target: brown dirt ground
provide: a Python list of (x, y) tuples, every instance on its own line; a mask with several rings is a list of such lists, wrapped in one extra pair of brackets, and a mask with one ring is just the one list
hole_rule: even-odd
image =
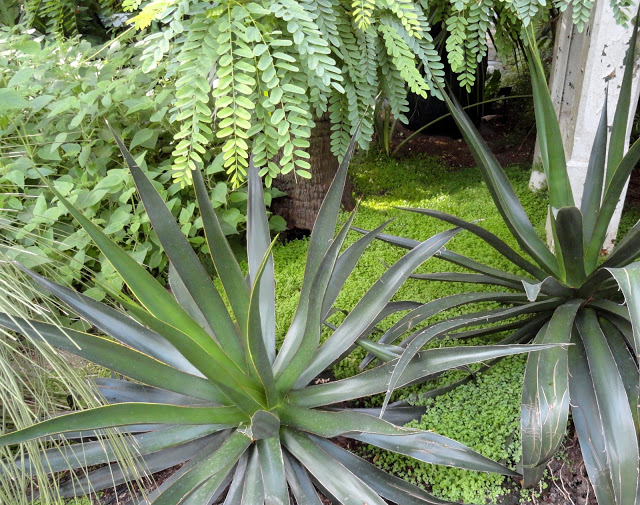
[[(484, 117), (479, 128), (480, 132), (501, 165), (505, 166), (515, 164), (532, 162), (535, 143), (535, 128), (529, 128), (523, 129), (514, 124), (515, 117), (506, 118), (500, 115), (493, 115)], [(418, 134), (404, 145), (397, 155), (401, 158), (421, 154), (440, 157), (446, 165), (455, 168), (472, 166), (476, 164), (470, 151), (463, 139), (453, 139), (447, 136)], [(392, 149), (396, 148), (401, 142), (413, 133), (398, 122), (392, 142)]]

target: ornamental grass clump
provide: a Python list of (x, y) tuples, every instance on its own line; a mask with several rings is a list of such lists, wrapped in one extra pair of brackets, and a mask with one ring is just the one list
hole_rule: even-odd
[[(532, 81), (537, 128), (542, 163), (548, 184), (550, 221), (555, 247), (549, 248), (537, 234), (501, 167), (461, 107), (445, 95), (447, 104), (473, 154), (504, 222), (522, 250), (518, 252), (481, 226), (435, 210), (410, 208), (406, 210), (436, 218), (472, 232), (521, 270), (521, 275), (502, 270), (443, 248), (435, 256), (466, 269), (473, 273), (448, 272), (413, 275), (417, 279), (484, 284), (490, 290), (452, 295), (415, 308), (382, 336), (376, 346), (396, 358), (385, 403), (412, 361), (429, 341), (447, 336), (455, 339), (514, 330), (500, 343), (571, 344), (567, 347), (557, 346), (528, 356), (521, 407), (522, 465), (525, 487), (539, 482), (548, 461), (557, 453), (565, 435), (570, 410), (586, 467), (600, 505), (633, 505), (640, 503), (638, 434), (639, 428), (640, 275), (640, 222), (631, 228), (604, 260), (601, 256), (607, 230), (626, 183), (640, 156), (640, 142), (636, 141), (625, 155), (627, 122), (631, 108), (631, 89), (635, 59), (636, 24), (627, 54), (624, 77), (608, 143), (607, 103), (603, 108), (591, 154), (581, 203), (576, 205), (569, 180), (561, 134), (533, 35), (528, 37), (527, 55)], [(404, 333), (437, 313), (470, 304), (489, 301), (507, 302), (511, 306), (458, 316), (413, 332), (394, 346)], [(419, 243), (400, 237), (378, 234), (378, 238), (413, 251)], [(505, 287), (507, 291), (497, 294), (495, 286)], [(468, 330), (478, 324), (486, 325), (480, 329)]]
[[(244, 275), (231, 250), (214, 211), (201, 172), (192, 174), (209, 250), (224, 293), (218, 291), (154, 187), (116, 135), (151, 222), (170, 261), (170, 292), (50, 185), (50, 189), (88, 233), (126, 283), (128, 291), (111, 293), (121, 311), (24, 269), (37, 285), (53, 294), (73, 312), (95, 327), (96, 332), (86, 333), (0, 312), (1, 325), (111, 369), (126, 378), (95, 379), (95, 388), (109, 404), (45, 419), (35, 425), (0, 436), (0, 446), (64, 434), (92, 439), (45, 450), (39, 463), (52, 472), (91, 466), (95, 469), (59, 487), (63, 496), (79, 495), (127, 481), (127, 472), (116, 463), (115, 453), (101, 436), (103, 428), (120, 427), (149, 473), (185, 463), (138, 503), (200, 505), (224, 498), (224, 504), (320, 504), (319, 491), (338, 505), (383, 505), (388, 501), (405, 504), (444, 503), (423, 490), (386, 473), (330, 441), (343, 436), (427, 462), (511, 475), (516, 473), (450, 439), (428, 431), (403, 428), (359, 408), (349, 408), (349, 401), (387, 391), (395, 360), (341, 381), (317, 381), (318, 374), (350, 352), (359, 336), (389, 312), (390, 299), (415, 268), (439, 250), (460, 228), (448, 230), (418, 245), (385, 272), (323, 344), (320, 340), (322, 323), (361, 254), (385, 226), (372, 231), (339, 254), (353, 218), (352, 214), (334, 238), (353, 141), (326, 197), (312, 233), (298, 307), (280, 350), (275, 345), (274, 268), (262, 184), (255, 167), (250, 166), (248, 186), (248, 276)], [(507, 345), (434, 349), (415, 354), (396, 383), (417, 383), (442, 370), (549, 346)], [(14, 461), (28, 470), (31, 460)], [(406, 409), (388, 417), (401, 418)]]

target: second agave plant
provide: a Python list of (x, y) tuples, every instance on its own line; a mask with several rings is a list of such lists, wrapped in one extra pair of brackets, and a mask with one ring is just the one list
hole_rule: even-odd
[[(37, 463), (52, 472), (89, 467), (93, 469), (59, 486), (62, 496), (81, 495), (126, 481), (129, 474), (116, 463), (117, 455), (101, 436), (103, 428), (120, 427), (149, 473), (183, 464), (174, 474), (138, 502), (159, 505), (200, 505), (223, 501), (228, 505), (321, 505), (319, 492), (338, 505), (384, 505), (389, 501), (406, 505), (445, 503), (421, 489), (385, 472), (330, 441), (339, 435), (428, 462), (490, 472), (516, 473), (456, 442), (432, 432), (400, 428), (407, 409), (390, 407), (384, 419), (348, 405), (348, 401), (386, 391), (397, 359), (345, 380), (316, 384), (316, 376), (350, 352), (359, 337), (398, 306), (389, 300), (407, 277), (460, 230), (454, 228), (419, 244), (385, 272), (323, 344), (320, 340), (322, 324), (359, 257), (385, 225), (364, 236), (340, 253), (354, 215), (335, 233), (352, 144), (325, 199), (312, 234), (297, 310), (280, 349), (276, 350), (273, 260), (261, 181), (253, 165), (249, 171), (248, 206), (248, 276), (244, 274), (226, 241), (200, 173), (194, 170), (193, 179), (211, 257), (224, 291), (221, 295), (152, 184), (116, 136), (157, 236), (169, 256), (171, 293), (51, 186), (57, 198), (68, 208), (126, 282), (127, 291), (112, 294), (121, 311), (26, 270), (35, 283), (61, 300), (68, 308), (100, 331), (85, 333), (8, 313), (0, 313), (0, 326), (39, 339), (108, 368), (127, 378), (96, 380), (96, 387), (108, 405), (52, 417), (32, 426), (0, 435), (0, 445), (6, 446), (37, 438), (64, 435), (73, 442), (46, 450)], [(419, 382), (443, 370), (511, 354), (550, 348), (546, 344), (534, 347), (510, 344), (498, 347), (441, 348), (416, 353), (394, 380), (399, 385)], [(15, 461), (28, 472), (34, 461)]]
[[(442, 93), (474, 156), (504, 223), (521, 248), (520, 253), (480, 226), (432, 209), (406, 209), (456, 225), (478, 236), (519, 270), (520, 274), (505, 271), (443, 248), (435, 254), (438, 258), (467, 269), (469, 273), (449, 272), (412, 276), (427, 280), (473, 283), (492, 287), (487, 291), (463, 293), (436, 300), (415, 309), (382, 336), (376, 346), (397, 357), (385, 403), (414, 357), (429, 340), (445, 337), (460, 338), (471, 335), (488, 335), (514, 330), (502, 343), (570, 344), (568, 348), (556, 347), (530, 355), (526, 366), (521, 412), (524, 485), (531, 486), (541, 478), (548, 461), (556, 454), (564, 438), (570, 410), (588, 473), (600, 505), (637, 505), (640, 501), (639, 472), (639, 409), (640, 379), (638, 361), (640, 354), (640, 264), (640, 222), (631, 228), (605, 259), (600, 257), (607, 229), (626, 182), (640, 158), (640, 141), (636, 141), (625, 155), (626, 127), (631, 105), (631, 85), (635, 60), (636, 25), (627, 55), (624, 77), (608, 143), (607, 106), (605, 102), (590, 159), (581, 204), (576, 206), (567, 172), (562, 138), (533, 35), (528, 40), (528, 57), (533, 89), (535, 114), (542, 162), (548, 183), (550, 220), (555, 247), (551, 248), (538, 236), (500, 165), (460, 106)], [(510, 307), (459, 316), (421, 329), (403, 338), (403, 332), (439, 312), (485, 301), (508, 302)], [(413, 251), (419, 242), (381, 234), (378, 238)], [(467, 329), (478, 324), (490, 325), (478, 330)], [(504, 293), (496, 293), (494, 286), (508, 288)], [(518, 294), (527, 298), (524, 303), (517, 299)]]

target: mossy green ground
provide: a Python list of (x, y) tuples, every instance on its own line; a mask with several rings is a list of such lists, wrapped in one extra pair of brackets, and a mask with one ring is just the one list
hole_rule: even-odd
[[(352, 165), (351, 175), (359, 202), (355, 226), (371, 229), (390, 219), (395, 219), (386, 227), (385, 233), (423, 240), (450, 227), (436, 219), (395, 209), (399, 206), (438, 209), (470, 221), (482, 219), (481, 225), (517, 248), (492, 201), (478, 169), (474, 167), (461, 169), (445, 168), (437, 158), (418, 158), (396, 161), (371, 155)], [(521, 355), (503, 360), (489, 372), (445, 395), (424, 401), (428, 408), (425, 416), (411, 424), (448, 436), (468, 445), (483, 454), (513, 467), (520, 456), (519, 429), (520, 401), (525, 360)], [(504, 490), (505, 477), (419, 463), (401, 456), (371, 448), (362, 451), (379, 466), (431, 491), (441, 498), (469, 503), (493, 502)], [(308, 240), (298, 240), (276, 246), (275, 250), (278, 338), (282, 339), (295, 311), (303, 275)], [(347, 282), (335, 306), (349, 311), (385, 269), (385, 264), (392, 264), (407, 251), (374, 241)], [(546, 196), (545, 192), (534, 194), (528, 188), (530, 167), (514, 166), (505, 170), (537, 232), (543, 237), (546, 215)], [(393, 299), (425, 302), (451, 294), (480, 289), (475, 285), (408, 280)], [(517, 268), (469, 232), (461, 232), (446, 247), (493, 266), (517, 272)], [(333, 369), (337, 379), (358, 373), (358, 363), (365, 353), (357, 351)], [(464, 270), (432, 257), (419, 270), (428, 272)], [(440, 378), (438, 385), (459, 379), (462, 372), (453, 372)], [(637, 219), (637, 212), (625, 215), (621, 228), (626, 229)], [(435, 384), (412, 388), (412, 393), (435, 388)], [(355, 241), (359, 234), (352, 232), (347, 240), (347, 245)], [(380, 326), (388, 328), (399, 316)], [(468, 307), (448, 314), (471, 310), (479, 307)], [(475, 339), (465, 344), (480, 343)], [(368, 405), (380, 400), (375, 397)], [(431, 322), (445, 316), (436, 316)]]

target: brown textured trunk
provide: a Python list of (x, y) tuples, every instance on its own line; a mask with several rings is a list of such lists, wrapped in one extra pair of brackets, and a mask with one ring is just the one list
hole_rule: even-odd
[[(330, 141), (331, 125), (327, 114), (315, 120), (316, 125), (312, 132), (310, 140), (310, 146), (307, 151), (310, 157), (312, 179), (307, 179), (294, 175), (293, 171), (285, 175), (278, 176), (273, 182), (273, 186), (287, 193), (287, 197), (276, 198), (271, 205), (271, 211), (285, 219), (288, 229), (294, 229), (311, 230), (325, 195), (339, 167), (338, 159), (332, 154)], [(354, 206), (351, 181), (347, 180), (342, 200), (343, 207), (347, 210), (352, 210)]]

